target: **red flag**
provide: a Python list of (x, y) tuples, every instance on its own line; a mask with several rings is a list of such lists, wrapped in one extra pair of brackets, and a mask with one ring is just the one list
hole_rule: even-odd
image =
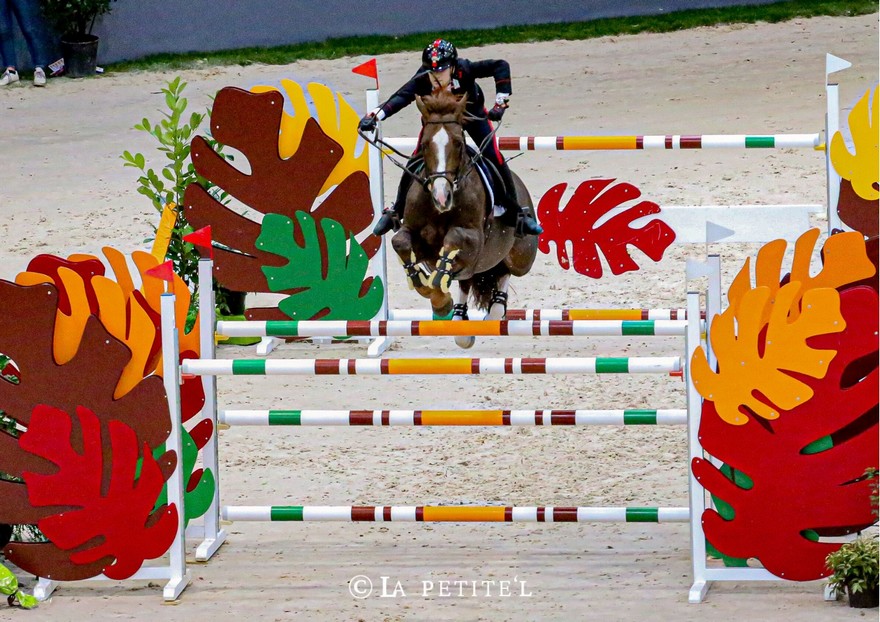
[(374, 58), (359, 65), (352, 69), (352, 72), (361, 75), (375, 79), (377, 90), (379, 87), (377, 64), (376, 58)]
[(173, 284), (174, 278), (173, 264), (171, 260), (169, 260), (150, 269), (144, 272), (145, 275), (151, 276), (168, 282)]
[(191, 243), (197, 246), (208, 249), (210, 258), (213, 259), (213, 251), (211, 231), (211, 226), (209, 225), (184, 236), (183, 240)]

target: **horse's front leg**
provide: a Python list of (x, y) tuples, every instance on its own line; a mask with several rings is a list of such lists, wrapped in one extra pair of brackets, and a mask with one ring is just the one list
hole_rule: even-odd
[(428, 284), (433, 288), (448, 293), (452, 278), (467, 279), (473, 275), (473, 268), (482, 245), (481, 231), (460, 227), (452, 227), (446, 233), (435, 269), (428, 278)]
[(427, 282), (428, 280), (421, 268), (412, 246), (412, 231), (404, 225), (392, 238), (392, 246), (402, 262), (407, 278), (408, 285), (430, 301), (435, 319), (447, 319), (451, 316), (453, 304), (452, 296), (446, 291), (432, 288)]
[[(392, 246), (402, 262), (410, 289), (417, 289), (426, 287), (426, 277), (419, 267), (417, 258), (413, 249), (412, 240), (412, 231), (404, 225), (392, 238)], [(423, 296), (429, 297), (420, 291)]]

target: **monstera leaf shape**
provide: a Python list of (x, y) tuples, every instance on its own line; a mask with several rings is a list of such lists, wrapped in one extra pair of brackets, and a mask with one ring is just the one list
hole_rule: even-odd
[[(654, 203), (642, 201), (606, 219), (609, 212), (639, 198), (642, 193), (634, 186), (625, 182), (613, 185), (615, 180), (593, 180), (580, 184), (563, 211), (559, 206), (567, 184), (560, 184), (550, 189), (541, 199), (538, 206), (539, 219), (545, 231), (539, 238), (539, 250), (549, 255), (551, 242), (555, 244), (559, 264), (566, 270), (573, 267), (576, 272), (592, 278), (600, 278), (603, 272), (599, 251), (606, 257), (612, 273), (616, 275), (639, 269), (638, 265), (629, 254), (627, 246), (635, 246), (655, 262), (660, 260), (665, 250), (675, 240), (675, 233), (665, 222), (656, 219), (637, 229), (629, 225), (638, 218), (660, 212), (660, 208)], [(566, 246), (570, 241), (574, 258), (570, 258)]]
[(838, 174), (843, 178), (851, 182), (853, 189), (858, 196), (867, 201), (876, 201), (880, 195), (878, 187), (878, 176), (880, 176), (880, 146), (878, 146), (878, 132), (880, 132), (880, 106), (876, 101), (877, 87), (872, 91), (868, 89), (853, 107), (848, 118), (849, 125), (854, 145), (855, 153), (850, 153), (841, 133), (837, 131), (832, 138), (830, 148), (831, 161)]
[[(718, 372), (711, 370), (702, 346), (697, 348), (691, 360), (691, 373), (695, 387), (704, 398), (715, 403), (720, 418), (733, 425), (743, 425), (749, 420), (739, 407), (744, 406), (760, 417), (769, 420), (779, 418), (779, 409), (790, 409), (809, 400), (814, 395), (809, 385), (793, 376), (791, 372), (815, 378), (823, 377), (836, 353), (832, 350), (817, 350), (807, 346), (807, 339), (816, 335), (839, 332), (846, 327), (839, 310), (838, 291), (829, 288), (809, 290), (803, 297), (804, 310), (797, 319), (791, 320), (788, 312), (792, 300), (800, 291), (800, 284), (792, 282), (782, 287), (772, 302), (769, 288), (760, 287), (748, 292), (737, 309), (730, 307), (712, 321), (710, 339), (718, 360)], [(765, 401), (757, 397), (756, 393), (764, 397)]]
[[(733, 507), (733, 517), (726, 519), (710, 508), (703, 513), (703, 526), (708, 540), (722, 553), (739, 558), (757, 557), (770, 572), (789, 580), (812, 580), (828, 575), (824, 557), (839, 547), (841, 543), (822, 541), (821, 536), (837, 536), (863, 529), (875, 522), (869, 498), (872, 482), (864, 477), (865, 469), (878, 465), (878, 381), (877, 292), (862, 285), (841, 292), (840, 303), (847, 330), (810, 338), (809, 344), (813, 349), (837, 352), (823, 378), (802, 377), (814, 394), (813, 399), (789, 410), (781, 409), (780, 416), (770, 421), (751, 416), (744, 425), (731, 426), (718, 415), (715, 403), (705, 400), (699, 433), (703, 448), (714, 457), (747, 476), (751, 486), (739, 486), (708, 460), (694, 459), (692, 466), (694, 476), (712, 493)], [(816, 442), (827, 438), (832, 442)]]
[[(25, 450), (47, 460), (58, 468), (51, 474), (23, 473), (33, 507), (55, 507), (57, 512), (40, 520), (37, 526), (60, 549), (71, 551), (70, 558), (73, 563), (88, 564), (110, 559), (109, 563), (104, 562), (103, 572), (107, 577), (120, 580), (132, 576), (146, 560), (161, 557), (173, 542), (178, 525), (177, 508), (173, 505), (154, 510), (155, 501), (166, 480), (147, 443), (139, 447), (136, 433), (122, 422), (110, 421), (108, 426), (112, 457), (109, 483), (103, 480), (104, 464), (100, 422), (93, 412), (81, 407), (76, 410), (83, 441), (82, 451), (75, 450), (71, 445), (72, 420), (63, 410), (39, 405), (34, 411), (29, 429), (20, 437), (19, 444)], [(162, 455), (160, 461), (173, 466), (174, 454)], [(139, 454), (144, 458), (139, 476), (135, 477)]]
[(850, 227), (866, 236), (874, 238), (875, 245), (878, 234), (878, 207), (880, 203), (880, 148), (878, 144), (878, 131), (880, 131), (880, 105), (877, 101), (877, 91), (876, 86), (873, 91), (867, 90), (851, 111), (848, 120), (855, 153), (851, 154), (841, 132), (836, 132), (830, 142), (830, 159), (835, 169), (841, 178), (837, 209), (840, 219)]
[[(784, 240), (776, 240), (766, 244), (758, 251), (755, 267), (755, 287), (767, 287), (773, 298), (784, 283), (800, 283), (798, 294), (789, 298), (790, 305), (789, 312), (793, 319), (800, 315), (801, 298), (806, 291), (817, 288), (838, 288), (861, 281), (875, 275), (876, 270), (867, 252), (864, 237), (857, 232), (839, 233), (829, 237), (822, 248), (822, 269), (815, 275), (811, 274), (811, 263), (816, 242), (820, 234), (819, 229), (810, 229), (796, 240), (790, 274), (780, 282), (780, 277), (787, 244)], [(748, 257), (743, 267), (735, 277), (728, 292), (729, 306), (736, 312), (743, 297), (753, 288), (750, 282), (751, 262)], [(769, 314), (772, 307), (765, 307), (765, 314)]]
[[(339, 92), (335, 93), (327, 86), (320, 83), (309, 83), (306, 88), (314, 108), (314, 114), (322, 131), (336, 142), (343, 148), (344, 156), (337, 164), (325, 181), (320, 191), (320, 195), (343, 181), (357, 170), (368, 174), (368, 153), (365, 145), (355, 130), (361, 117)], [(303, 87), (297, 82), (289, 79), (281, 79), (281, 90), (293, 115), (289, 113), (286, 106), (282, 116), (279, 137), (279, 150), (281, 158), (289, 158), (299, 149), (306, 123), (313, 113), (306, 98)], [(251, 91), (257, 93), (279, 90), (270, 86), (254, 86)], [(360, 153), (355, 155), (359, 145)]]
[[(340, 224), (326, 218), (320, 221), (324, 240), (321, 245), (315, 221), (310, 215), (302, 212), (295, 214), (299, 225), (295, 232), (293, 222), (285, 216), (270, 214), (263, 219), (263, 229), (256, 246), (267, 252), (278, 254), (290, 260), (285, 267), (265, 267), (266, 280), (273, 291), (294, 292), (279, 304), (279, 308), (292, 319), (370, 319), (377, 313), (383, 301), (384, 289), (380, 279), (364, 280), (369, 261), (360, 245), (348, 235)], [(326, 261), (322, 261), (322, 245), (325, 249)], [(370, 285), (364, 292), (360, 287), (362, 283)], [(304, 241), (300, 244), (295, 241), (298, 236)]]
[[(156, 376), (144, 378), (121, 397), (115, 397), (115, 389), (131, 357), (131, 351), (108, 332), (95, 316), (86, 319), (78, 349), (66, 364), (57, 364), (53, 351), (58, 297), (57, 288), (49, 283), (25, 287), (0, 280), (0, 298), (3, 302), (3, 313), (0, 317), (0, 351), (10, 358), (17, 371), (18, 383), (0, 381), (0, 408), (23, 429), (29, 430), (36, 407), (51, 407), (67, 413), (75, 413), (79, 407), (87, 408), (97, 418), (103, 438), (109, 438), (110, 423), (124, 425), (136, 436), (138, 449), (146, 444), (151, 450), (165, 442), (172, 428), (162, 379)], [(100, 574), (108, 560), (86, 563), (72, 560), (71, 552), (50, 543), (10, 543), (3, 550), (9, 560), (33, 574), (64, 580), (77, 580)], [(56, 506), (37, 507), (30, 503), (27, 484), (3, 480), (0, 484), (0, 524), (36, 524), (64, 510)], [(14, 436), (0, 432), (0, 472), (19, 478), (26, 472), (43, 475), (54, 469), (35, 446), (26, 452)], [(111, 482), (114, 462), (113, 447), (108, 443), (100, 446), (101, 458), (92, 472), (101, 472), (101, 482)], [(82, 453), (86, 439), (80, 426), (73, 426), (65, 440), (74, 452)], [(170, 458), (159, 465), (166, 478), (173, 468), (174, 460)], [(38, 435), (31, 437), (32, 444), (41, 439), (49, 437)]]
[[(248, 214), (278, 214), (292, 219), (300, 212), (310, 213), (315, 220), (330, 219), (342, 224), (347, 234), (355, 236), (364, 232), (374, 217), (367, 175), (361, 171), (353, 172), (331, 190), (321, 194), (327, 179), (344, 155), (342, 147), (323, 132), (316, 121), (310, 118), (305, 123), (297, 152), (285, 159), (279, 154), (279, 132), (284, 104), (282, 94), (276, 90), (258, 94), (226, 87), (218, 93), (214, 103), (211, 120), (213, 137), (223, 144), (239, 150), (246, 157), (250, 172), (245, 174), (212, 149), (206, 140), (198, 137), (191, 144), (191, 155), (195, 170), (249, 208)], [(283, 255), (269, 253), (255, 244), (262, 228), (257, 218), (252, 219), (238, 213), (217, 201), (199, 185), (193, 184), (186, 189), (184, 205), (188, 222), (196, 228), (211, 225), (214, 239), (223, 246), (215, 250), (215, 277), (227, 288), (238, 291), (273, 292), (264, 275), (264, 267), (279, 267), (288, 264)], [(250, 309), (246, 314), (250, 319), (287, 319), (278, 309)], [(380, 239), (372, 235), (363, 242), (363, 250), (369, 258), (378, 250)]]

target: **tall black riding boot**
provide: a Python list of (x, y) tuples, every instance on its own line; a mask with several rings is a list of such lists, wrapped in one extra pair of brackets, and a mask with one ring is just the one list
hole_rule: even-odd
[(373, 234), (379, 236), (383, 235), (391, 230), (397, 231), (400, 227), (403, 216), (408, 192), (413, 180), (413, 176), (407, 173), (404, 173), (399, 184), (395, 202), (391, 207), (384, 209), (382, 215), (373, 229)]
[(543, 231), (543, 229), (529, 211), (528, 207), (521, 205), (516, 195), (516, 187), (510, 170), (505, 162), (504, 165), (498, 167), (499, 172), (505, 185), (505, 190), (504, 205), (508, 212), (505, 215), (505, 219), (511, 222), (515, 226), (517, 238), (526, 235), (540, 235)]

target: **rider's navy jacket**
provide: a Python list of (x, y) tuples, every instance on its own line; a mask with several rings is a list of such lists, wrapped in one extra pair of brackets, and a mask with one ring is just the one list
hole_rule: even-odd
[[(504, 60), (488, 60), (472, 62), (465, 59), (459, 59), (452, 75), (452, 92), (456, 95), (467, 94), (466, 111), (475, 116), (485, 117), (485, 101), (483, 93), (475, 79), (494, 77), (496, 93), (511, 93), (510, 65)], [(381, 107), (387, 117), (394, 114), (413, 102), (417, 96), (425, 96), (431, 94), (435, 85), (432, 82), (428, 71), (421, 67), (416, 74), (384, 103)]]

